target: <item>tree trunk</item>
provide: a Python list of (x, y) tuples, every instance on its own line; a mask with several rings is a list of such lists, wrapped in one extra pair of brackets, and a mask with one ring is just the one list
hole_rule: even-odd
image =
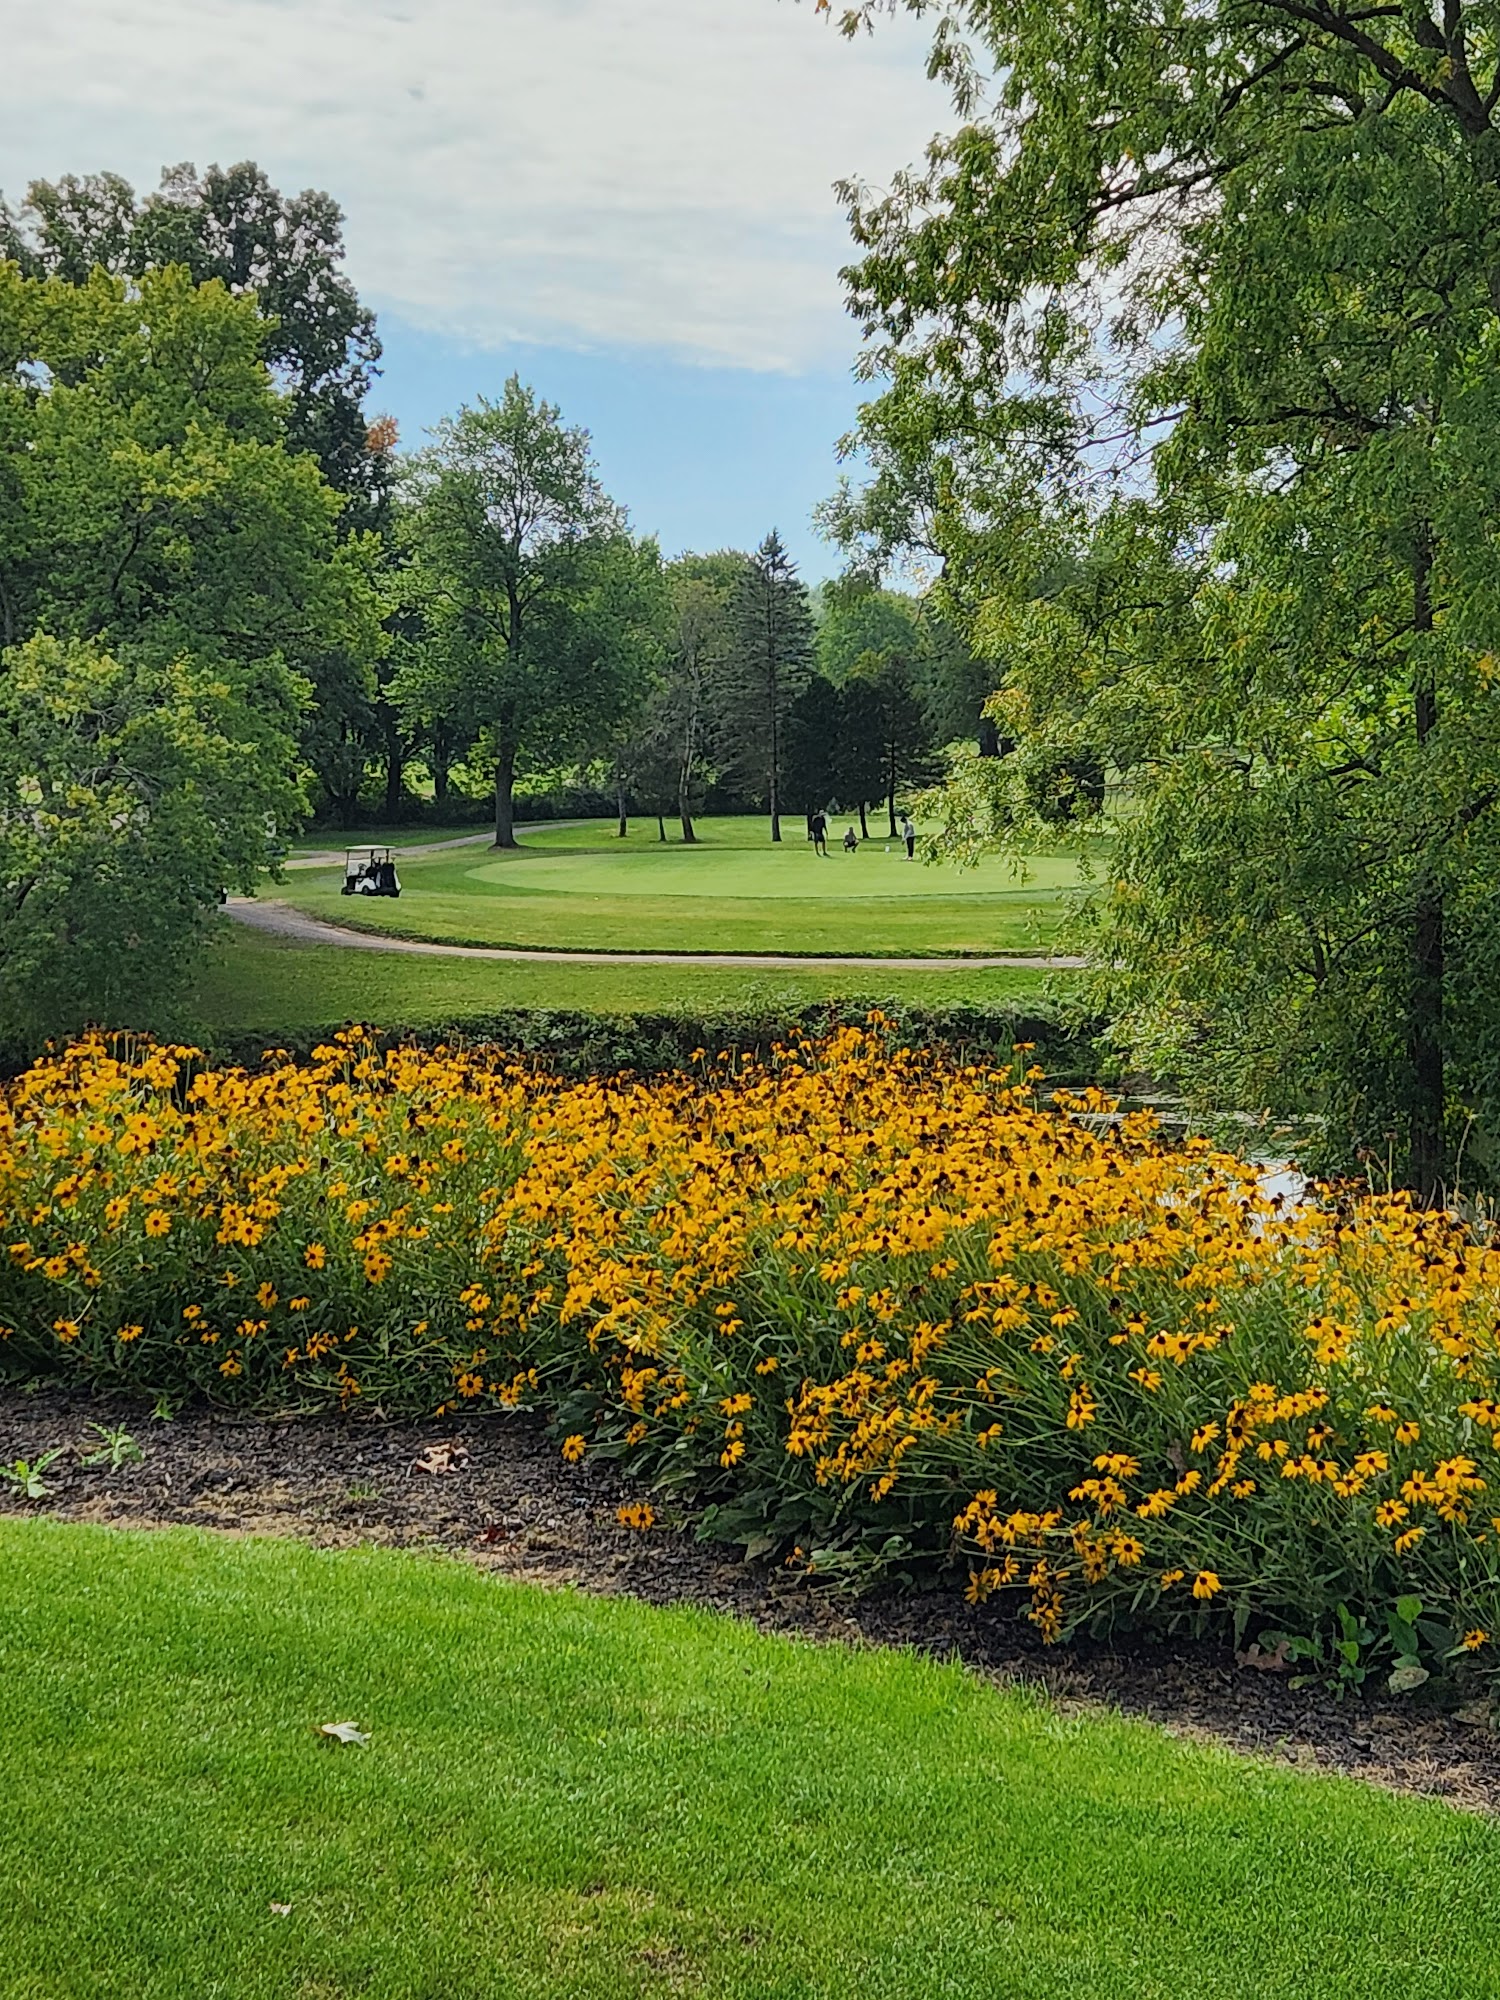
[(497, 736), (497, 756), (495, 768), (495, 849), (515, 849), (517, 845), (514, 831), (513, 792), (517, 746), (514, 736), (512, 718), (507, 714), (502, 720)]
[(448, 800), (450, 787), (451, 751), (448, 731), (441, 722), (434, 722), (431, 730), (428, 757), (434, 788), (434, 800), (437, 807), (442, 808)]
[(696, 839), (691, 810), (692, 782), (698, 732), (701, 670), (695, 657), (689, 681), (684, 729), (678, 773), (677, 810), (684, 844), (696, 844)]
[(981, 758), (997, 758), (1001, 755), (998, 725), (991, 717), (981, 715), (978, 726), (978, 753)]
[[(1444, 1131), (1445, 1065), (1443, 1044), (1445, 967), (1445, 909), (1442, 889), (1425, 870), (1412, 912), (1410, 981), (1407, 1026), (1411, 1097), (1407, 1183), (1420, 1202), (1429, 1206), (1441, 1198), (1445, 1166)], [(1414, 715), (1417, 746), (1425, 746), (1438, 726), (1437, 693), (1430, 660), (1419, 655), (1414, 690)], [(1414, 568), (1413, 631), (1420, 638), (1433, 630), (1429, 590), (1430, 555), (1423, 549)]]
[(780, 699), (779, 680), (775, 663), (775, 639), (768, 608), (768, 660), (770, 664), (769, 689), (770, 757), (769, 780), (771, 827), (772, 843), (781, 843), (780, 810)]
[(406, 747), (398, 722), (389, 716), (383, 726), (386, 773), (386, 782), (383, 815), (386, 825), (395, 825), (399, 821), (404, 794), (404, 778)]
[(870, 838), (867, 821), (866, 808), (866, 802), (862, 799), (859, 805), (859, 815), (862, 840), (866, 841)]
[(1432, 1206), (1442, 1198), (1445, 1167), (1444, 1124), (1445, 1067), (1442, 1041), (1445, 969), (1444, 898), (1435, 887), (1418, 895), (1413, 914), (1412, 978), (1409, 1011), (1408, 1051), (1412, 1084), (1408, 1184), (1421, 1203)]
[(511, 698), (501, 704), (496, 733), (497, 757), (495, 776), (495, 848), (514, 849), (517, 845), (514, 831), (513, 792), (516, 760), (519, 748), (514, 692), (518, 686), (522, 639), (520, 599), (515, 584), (507, 584), (509, 621), (506, 635), (510, 674)]
[(668, 840), (665, 832), (664, 813), (659, 811), (657, 815), (658, 820), (659, 840), (663, 844)]

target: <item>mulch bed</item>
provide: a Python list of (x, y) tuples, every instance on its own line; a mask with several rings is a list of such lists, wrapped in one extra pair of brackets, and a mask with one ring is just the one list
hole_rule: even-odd
[[(139, 1407), (45, 1393), (0, 1395), (0, 1465), (65, 1448), (44, 1474), (48, 1497), (34, 1503), (0, 1491), (0, 1511), (131, 1527), (189, 1525), (226, 1532), (297, 1536), (326, 1547), (373, 1543), (450, 1553), (503, 1576), (668, 1604), (691, 1603), (748, 1619), (764, 1630), (856, 1644), (898, 1645), (961, 1661), (985, 1677), (1040, 1686), (1062, 1708), (1099, 1704), (1164, 1725), (1175, 1733), (1314, 1770), (1333, 1770), (1485, 1812), (1500, 1809), (1500, 1741), (1479, 1706), (1448, 1715), (1376, 1698), (1336, 1700), (1317, 1689), (1293, 1690), (1283, 1675), (1244, 1668), (1222, 1648), (1184, 1646), (1041, 1648), (1011, 1609), (966, 1607), (953, 1577), (931, 1592), (888, 1592), (859, 1598), (695, 1539), (689, 1528), (622, 1529), (614, 1517), (618, 1503), (641, 1496), (606, 1465), (566, 1466), (535, 1420), (522, 1415), (396, 1425), (326, 1420), (258, 1421), (192, 1411), (160, 1424)], [(89, 1425), (126, 1425), (145, 1457), (112, 1471), (79, 1463), (100, 1442)]]

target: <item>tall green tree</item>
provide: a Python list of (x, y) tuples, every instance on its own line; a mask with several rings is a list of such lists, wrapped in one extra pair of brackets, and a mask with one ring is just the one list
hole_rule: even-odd
[(930, 784), (939, 774), (927, 713), (922, 700), (914, 660), (903, 653), (868, 651), (856, 660), (844, 688), (845, 706), (856, 740), (875, 752), (869, 775), (879, 774), (877, 795), (885, 800), (890, 837), (897, 835), (897, 799), (909, 787)]
[(431, 635), (421, 658), (404, 674), (400, 695), (410, 710), (450, 715), (485, 736), (494, 777), (496, 847), (514, 847), (513, 791), (518, 769), (526, 758), (555, 765), (569, 755), (600, 749), (643, 692), (644, 677), (660, 637), (660, 564), (654, 545), (635, 543), (599, 480), (586, 430), (564, 425), (560, 412), (512, 375), (498, 404), (481, 399), (438, 426), (435, 443), (413, 461), (403, 533), (409, 554), (408, 587)]
[(847, 681), (857, 662), (868, 653), (883, 653), (915, 661), (920, 651), (921, 606), (916, 600), (891, 590), (870, 588), (857, 582), (826, 586), (822, 594), (824, 611), (815, 636), (815, 653), (818, 670), (838, 686)]
[(772, 842), (780, 842), (785, 734), (789, 709), (810, 674), (813, 654), (813, 620), (808, 593), (777, 531), (771, 530), (747, 565), (737, 590), (735, 646), (732, 671), (733, 697), (730, 719), (734, 768), (766, 803)]
[(289, 445), (316, 457), (329, 483), (349, 498), (353, 528), (375, 527), (389, 484), (390, 466), (362, 411), (382, 353), (372, 312), (362, 304), (344, 268), (343, 213), (330, 195), (314, 190), (285, 196), (253, 161), (200, 172), (190, 163), (165, 169), (158, 188), (142, 199), (124, 178), (110, 173), (32, 181), (18, 210), (0, 203), (0, 257), (12, 258), (24, 273), (83, 287), (95, 268), (130, 279), (180, 264), (198, 284), (216, 279), (234, 294), (254, 293), (261, 313), (265, 356), (287, 398), (286, 425)]
[(303, 805), (295, 732), (311, 691), (305, 670), (332, 651), (368, 663), (381, 646), (380, 603), (371, 583), (368, 539), (338, 537), (339, 502), (310, 458), (287, 449), (284, 407), (268, 376), (256, 303), (172, 268), (128, 285), (96, 269), (83, 285), (23, 277), (14, 264), (0, 265), (0, 624), (0, 1019), (12, 1032), (68, 1029), (87, 1017), (117, 1022), (174, 990), (188, 975), (221, 889), (252, 887), (261, 867), (276, 864)]
[(784, 760), (785, 797), (790, 806), (809, 815), (832, 804), (839, 796), (840, 739), (844, 716), (843, 694), (825, 674), (813, 673), (792, 701), (787, 714)]
[(301, 803), (294, 772), (299, 685), (287, 669), (268, 667), (252, 683), (215, 665), (183, 658), (117, 658), (93, 642), (38, 636), (7, 654), (0, 684), (0, 1024), (9, 1043), (75, 1030), (90, 1021), (121, 1027), (150, 1020), (151, 1010), (177, 1002), (222, 890), (253, 891), (262, 869), (278, 860)]
[(0, 551), (0, 610), (5, 641), (18, 644), (39, 627), (161, 659), (187, 653), (253, 671), (267, 661), (303, 672), (335, 646), (367, 662), (380, 650), (379, 603), (370, 585), (370, 539), (337, 537), (340, 504), (311, 459), (288, 450), (282, 405), (261, 358), (262, 331), (253, 298), (233, 298), (217, 282), (197, 287), (181, 268), (147, 275), (131, 287), (96, 272), (84, 286), (24, 278), (13, 264), (0, 264), (0, 478), (10, 529)]
[[(841, 528), (868, 565), (920, 528), (939, 552), (943, 603), (1005, 673), (997, 715), (1040, 760), (1107, 744), (1135, 794), (1111, 889), (1098, 898), (1100, 988), (1139, 1049), (1213, 1088), (1264, 1089), (1264, 1103), (1324, 1110), (1345, 1150), (1377, 1154), (1424, 1199), (1441, 1193), (1464, 1135), (1496, 1145), (1495, 1040), (1480, 995), (1494, 958), (1491, 899), (1500, 771), (1487, 662), (1500, 639), (1495, 351), (1500, 344), (1500, 53), (1489, 8), (1469, 0), (1386, 8), (1215, 1), (1195, 11), (1119, 0), (953, 0), (936, 57), (956, 85), (967, 123), (880, 199), (850, 193), (858, 250), (850, 296), (888, 385), (864, 418), (873, 486), (841, 502)], [(1002, 776), (966, 769), (956, 800), (955, 839), (1021, 837), (1027, 821), (1022, 759)], [(1100, 479), (1112, 461), (1140, 498)]]
[(675, 807), (684, 844), (696, 842), (694, 819), (700, 794), (714, 772), (716, 759), (715, 720), (723, 711), (722, 689), (735, 655), (734, 608), (748, 559), (737, 552), (723, 551), (707, 555), (684, 555), (667, 567), (667, 582), (671, 600), (671, 625), (655, 719), (675, 772)]

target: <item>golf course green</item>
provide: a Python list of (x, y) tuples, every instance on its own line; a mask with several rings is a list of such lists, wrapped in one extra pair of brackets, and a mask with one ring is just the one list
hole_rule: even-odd
[(787, 821), (782, 843), (772, 845), (764, 818), (702, 820), (696, 844), (660, 840), (655, 821), (636, 821), (622, 840), (611, 823), (522, 829), (520, 848), (503, 854), (477, 843), (402, 859), (400, 900), (341, 896), (342, 868), (299, 868), (263, 892), (327, 921), (406, 937), (485, 946), (612, 951), (644, 950), (924, 957), (1047, 952), (1055, 946), (1068, 897), (1081, 883), (1077, 856), (1059, 853), (1035, 855), (1023, 871), (994, 857), (969, 870), (923, 860), (908, 860), (901, 842), (877, 834), (851, 854), (841, 846), (843, 822), (831, 830), (828, 855), (815, 854), (800, 820)]

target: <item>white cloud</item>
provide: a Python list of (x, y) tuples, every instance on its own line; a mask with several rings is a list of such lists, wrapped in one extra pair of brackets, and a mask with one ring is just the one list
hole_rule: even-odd
[(853, 350), (836, 275), (849, 244), (830, 183), (848, 173), (880, 182), (915, 157), (949, 114), (944, 95), (923, 76), (921, 26), (905, 19), (851, 45), (792, 0), (65, 0), (13, 14), (0, 71), (0, 185), (14, 200), (28, 178), (110, 167), (147, 186), (166, 162), (257, 159), (282, 186), (326, 186), (346, 208), (352, 272), (366, 298), (416, 324), (493, 346), (515, 339), (576, 346), (642, 345), (701, 361), (790, 371), (830, 364)]

